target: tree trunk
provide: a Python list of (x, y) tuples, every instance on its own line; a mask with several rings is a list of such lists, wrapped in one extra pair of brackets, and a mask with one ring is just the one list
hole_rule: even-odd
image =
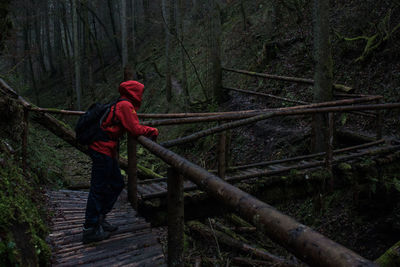
[[(315, 60), (314, 91), (314, 102), (323, 102), (332, 100), (333, 96), (332, 89), (332, 68), (333, 63), (332, 62), (331, 47), (329, 37), (329, 0), (314, 0), (314, 56)], [(313, 143), (312, 145), (314, 152), (320, 152), (325, 150), (327, 130), (327, 118), (326, 114), (315, 114), (313, 122)]]
[(73, 29), (73, 41), (74, 59), (75, 79), (75, 83), (76, 101), (77, 99), (76, 105), (79, 111), (81, 108), (81, 84), (80, 63), (80, 53), (79, 49), (78, 30), (78, 25), (79, 19), (78, 21), (77, 11), (76, 0), (72, 0), (72, 7)]
[(61, 19), (62, 13), (61, 15), (60, 5), (59, 1), (55, 1), (54, 4), (53, 16), (54, 34), (54, 41), (53, 39), (54, 45), (54, 54), (58, 56), (56, 56), (55, 64), (55, 68), (56, 72), (60, 71), (62, 67), (62, 62), (65, 57), (65, 54), (63, 49), (62, 40), (62, 36)]
[(114, 39), (115, 46), (119, 57), (120, 57), (121, 60), (122, 58), (120, 46), (118, 42), (117, 33), (114, 16), (114, 14), (113, 9), (114, 11), (113, 5), (113, 1), (109, 0), (107, 0), (109, 11), (109, 12), (111, 23)]
[(38, 10), (37, 9), (36, 17), (34, 20), (35, 39), (36, 47), (37, 45), (38, 54), (37, 56), (39, 64), (43, 73), (46, 73), (47, 69), (46, 68), (42, 46), (41, 24), (41, 16)]
[(137, 59), (136, 52), (136, 2), (135, 0), (131, 0), (131, 47), (132, 45), (131, 52), (132, 50), (131, 57), (131, 67), (134, 77), (132, 78), (137, 79), (136, 68)]
[(84, 70), (83, 72), (85, 76), (83, 79), (85, 83), (85, 84), (89, 89), (91, 92), (93, 89), (93, 77), (92, 72), (93, 74), (92, 59), (92, 50), (91, 41), (90, 43), (91, 37), (90, 39), (91, 32), (89, 22), (89, 13), (88, 8), (90, 4), (91, 3), (87, 0), (83, 0), (83, 2), (81, 2), (80, 10), (83, 10), (80, 12), (83, 25), (84, 29), (83, 34), (84, 32), (84, 49), (83, 64)]
[(183, 45), (184, 39), (184, 20), (186, 9), (186, 1), (184, 0), (179, 0), (179, 9), (178, 18), (179, 16), (178, 22), (180, 35), (180, 39), (182, 43), (181, 48), (181, 60), (182, 84), (183, 90), (185, 97), (185, 106), (186, 110), (189, 108), (190, 104), (190, 97), (188, 88), (187, 75), (187, 71), (185, 57), (186, 57)]
[[(171, 68), (171, 60), (170, 56), (171, 52), (171, 31), (170, 26), (171, 24), (168, 19), (167, 14), (166, 0), (162, 0), (162, 10), (165, 21), (166, 42), (166, 96), (167, 102), (170, 102), (172, 97), (172, 93)], [(174, 2), (174, 0), (168, 0), (168, 2), (171, 6), (171, 2)], [(170, 13), (171, 12), (171, 8), (169, 8)]]
[[(31, 79), (33, 87), (35, 93), (36, 103), (38, 105), (40, 105), (40, 101), (38, 89), (36, 83), (35, 74), (33, 66), (32, 57), (30, 46), (31, 40), (31, 32), (29, 29), (29, 25), (27, 20), (24, 28), (25, 46), (25, 53), (28, 53), (28, 62)], [(30, 15), (28, 10), (26, 10), (26, 17), (28, 18)]]
[[(45, 10), (45, 16), (44, 14), (45, 21), (46, 41), (47, 45), (48, 59), (51, 72), (52, 73), (56, 72), (55, 71), (54, 65), (53, 62), (53, 51), (51, 43), (51, 37), (50, 39), (51, 34), (50, 29), (49, 23), (50, 25), (49, 18), (51, 13), (50, 12), (49, 6), (50, 4), (48, 0), (47, 0), (44, 2)], [(53, 9), (54, 11), (54, 6)]]
[(144, 0), (142, 1), (144, 12), (143, 11), (144, 16), (144, 20), (146, 29), (148, 29), (150, 20), (150, 0)]
[(126, 9), (126, 0), (121, 0), (121, 9), (120, 7), (121, 13), (121, 36), (122, 64), (122, 69), (123, 69), (127, 66), (128, 60), (128, 56), (127, 29)]
[(212, 57), (212, 69), (213, 85), (213, 89), (214, 101), (219, 104), (220, 104), (224, 101), (226, 97), (226, 93), (223, 91), (222, 82), (221, 55), (221, 26), (220, 11), (220, 7), (217, 0), (212, 0), (212, 16), (211, 27), (212, 39), (211, 43), (212, 43), (211, 49), (212, 49), (211, 53)]

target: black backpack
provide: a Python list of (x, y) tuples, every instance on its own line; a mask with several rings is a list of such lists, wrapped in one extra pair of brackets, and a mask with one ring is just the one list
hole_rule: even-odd
[[(76, 135), (76, 139), (80, 144), (84, 145), (88, 145), (95, 141), (101, 140), (102, 141), (106, 141), (110, 140), (107, 134), (102, 130), (101, 125), (111, 111), (111, 107), (115, 105), (121, 101), (129, 101), (126, 99), (119, 99), (111, 103), (105, 104), (96, 103), (91, 105), (87, 111), (82, 115), (80, 117), (76, 125), (75, 129)], [(114, 108), (112, 120), (112, 123), (116, 123), (115, 120), (115, 112), (116, 108)]]

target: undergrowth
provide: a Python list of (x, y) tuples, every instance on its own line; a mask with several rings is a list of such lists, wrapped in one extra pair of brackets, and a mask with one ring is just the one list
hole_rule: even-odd
[(36, 181), (40, 179), (33, 173), (31, 179), (24, 177), (22, 171), (8, 155), (1, 153), (0, 158), (3, 159), (3, 165), (0, 169), (0, 266), (32, 266), (39, 264), (44, 266), (48, 265), (50, 254), (50, 249), (45, 241), (45, 237), (48, 233), (48, 229), (45, 222), (46, 213), (43, 207), (43, 200), (39, 194), (42, 189)]

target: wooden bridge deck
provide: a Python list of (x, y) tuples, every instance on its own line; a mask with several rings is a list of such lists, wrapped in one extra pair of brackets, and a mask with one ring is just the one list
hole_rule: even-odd
[(50, 204), (50, 208), (54, 214), (52, 221), (51, 232), (48, 239), (53, 251), (52, 266), (166, 266), (163, 252), (154, 229), (143, 218), (138, 217), (136, 213), (127, 202), (119, 199), (114, 208), (107, 218), (109, 222), (120, 227), (109, 239), (93, 244), (82, 245), (81, 240), (85, 209), (88, 193), (81, 191), (59, 190), (61, 191), (49, 191), (47, 194)]
[[(302, 170), (322, 168), (325, 168), (326, 164), (323, 153), (318, 154), (275, 161), (266, 162), (258, 166), (255, 164), (246, 168), (242, 168), (240, 167), (235, 170), (228, 172), (225, 180), (232, 184), (237, 182), (255, 178), (267, 177), (286, 173), (293, 169)], [(381, 153), (382, 149), (387, 147), (387, 151), (400, 150), (400, 146), (395, 146), (384, 144), (384, 140), (381, 140), (354, 147), (350, 150), (342, 149), (335, 151), (332, 160), (334, 165), (340, 162), (353, 162), (364, 156)], [(167, 178), (159, 178), (157, 179), (151, 179), (138, 182), (138, 196), (139, 200), (146, 200), (158, 198), (162, 198), (167, 196)], [(195, 184), (190, 181), (184, 181), (184, 191), (189, 192), (197, 190), (198, 188)]]

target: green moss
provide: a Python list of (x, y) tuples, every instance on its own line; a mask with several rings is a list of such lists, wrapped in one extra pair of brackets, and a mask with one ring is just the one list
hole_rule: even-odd
[(384, 267), (392, 267), (399, 266), (400, 264), (400, 241), (398, 242), (375, 261), (379, 266)]
[(4, 168), (0, 168), (0, 261), (0, 266), (15, 265), (45, 265), (49, 262), (50, 250), (44, 239), (47, 234), (48, 230), (42, 218), (44, 217), (45, 211), (41, 209), (43, 203), (39, 196), (37, 191), (40, 189), (37, 184), (32, 181), (33, 179), (25, 178), (22, 174), (22, 170), (13, 164), (12, 160), (0, 153), (0, 158), (5, 159)]
[(348, 171), (352, 169), (352, 166), (350, 164), (346, 163), (341, 163), (338, 165), (338, 169), (342, 170), (343, 171)]

